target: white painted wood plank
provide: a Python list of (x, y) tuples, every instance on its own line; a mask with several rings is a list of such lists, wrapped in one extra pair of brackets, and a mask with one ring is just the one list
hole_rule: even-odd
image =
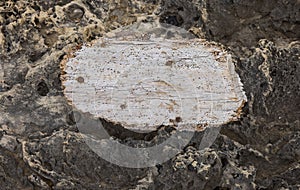
[[(90, 112), (96, 117), (100, 117), (130, 129), (149, 131), (154, 130), (161, 125), (175, 125), (180, 130), (194, 130), (196, 126), (220, 125), (235, 119), (239, 116), (238, 110), (246, 100), (239, 77), (235, 72), (230, 55), (219, 48), (199, 39), (182, 39), (178, 37), (171, 39), (167, 39), (150, 34), (147, 38), (143, 38), (142, 30), (137, 32), (124, 32), (123, 37), (120, 32), (109, 33), (110, 38), (104, 37), (98, 40), (91, 46), (83, 46), (81, 50), (77, 52), (75, 57), (70, 59), (65, 63), (63, 68), (65, 72), (63, 84), (65, 88), (65, 95), (76, 108), (84, 112)], [(147, 34), (154, 29), (149, 26)]]

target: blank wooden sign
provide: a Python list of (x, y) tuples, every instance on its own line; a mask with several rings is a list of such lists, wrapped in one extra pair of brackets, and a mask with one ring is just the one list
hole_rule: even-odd
[(71, 58), (66, 59), (61, 65), (64, 72), (63, 78), (64, 92), (68, 100), (78, 109), (84, 112), (89, 112), (95, 116), (111, 122), (120, 124), (124, 127), (132, 130), (151, 131), (162, 125), (171, 125), (180, 130), (202, 130), (206, 127), (220, 125), (239, 118), (240, 110), (246, 100), (239, 77), (236, 73), (230, 55), (218, 47), (203, 40), (193, 38), (192, 35), (182, 29), (172, 26), (163, 26), (157, 23), (139, 23), (134, 25), (116, 30), (97, 40), (91, 45), (85, 45)]

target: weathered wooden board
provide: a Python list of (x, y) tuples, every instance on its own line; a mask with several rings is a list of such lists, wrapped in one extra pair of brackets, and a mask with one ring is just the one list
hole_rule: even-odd
[(63, 67), (65, 73), (63, 83), (65, 90), (65, 95), (77, 109), (91, 113), (96, 117), (100, 117), (112, 122), (120, 124), (126, 128), (145, 131), (154, 130), (161, 125), (174, 125), (180, 130), (188, 130), (203, 129), (207, 126), (214, 125), (220, 125), (235, 119), (239, 116), (239, 110), (246, 100), (238, 75), (234, 72), (234, 66), (229, 54), (217, 47), (199, 39), (190, 39), (190, 34), (180, 31), (177, 27), (149, 26), (146, 23), (125, 28), (111, 33), (106, 37), (99, 39), (90, 46), (83, 46), (81, 50), (76, 52), (76, 56), (64, 62)]

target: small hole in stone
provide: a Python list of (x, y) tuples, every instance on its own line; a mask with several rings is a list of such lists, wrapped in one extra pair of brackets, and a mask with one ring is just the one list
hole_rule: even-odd
[(84, 13), (84, 9), (80, 6), (76, 4), (73, 4), (69, 6), (66, 12), (68, 17), (69, 17), (69, 19), (73, 20), (77, 20), (77, 21), (83, 17)]
[(189, 163), (187, 167), (189, 171), (195, 171), (197, 169), (195, 168), (190, 164)]
[(77, 80), (77, 82), (82, 83), (84, 83), (84, 78), (83, 77), (79, 77), (75, 80)]
[(72, 111), (68, 113), (66, 120), (69, 125), (73, 125), (76, 124), (75, 116), (74, 115), (73, 111)]
[(182, 7), (177, 8), (178, 11), (184, 11), (184, 8)]
[(160, 20), (158, 20), (162, 23), (165, 23), (177, 26), (181, 26), (183, 23), (183, 18), (177, 13), (165, 12), (167, 13), (165, 13), (160, 16)]
[(125, 104), (121, 104), (120, 107), (122, 109), (124, 109), (128, 106)]
[(175, 63), (174, 62), (173, 60), (169, 60), (164, 64), (167, 66), (171, 66)]
[(193, 18), (194, 21), (198, 21), (200, 18), (201, 17), (197, 16)]
[(260, 85), (261, 88), (266, 88), (268, 85), (268, 83), (266, 82), (262, 82)]
[(44, 81), (40, 81), (42, 82), (38, 83), (37, 87), (37, 91), (39, 95), (44, 96), (45, 96), (49, 93), (49, 89), (47, 85)]
[(175, 120), (177, 123), (181, 122), (182, 120), (182, 118), (180, 117), (176, 117)]
[(9, 95), (6, 97), (9, 101), (12, 101), (13, 97)]

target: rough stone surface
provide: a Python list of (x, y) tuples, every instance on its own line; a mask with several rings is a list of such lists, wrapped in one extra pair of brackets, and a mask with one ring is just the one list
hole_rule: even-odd
[[(298, 0), (280, 0), (276, 1), (258, 0), (253, 1), (243, 0), (193, 0), (189, 1), (177, 0), (156, 1), (152, 0), (79, 0), (71, 1), (67, 0), (51, 1), (42, 0), (24, 1), (8, 1), (0, 2), (0, 166), (0, 189), (221, 189), (299, 189), (300, 132), (300, 91), (299, 87), (300, 65), (299, 25), (300, 4)], [(165, 163), (152, 168), (142, 169), (131, 169), (115, 166), (101, 159), (85, 145), (77, 129), (71, 108), (62, 93), (59, 64), (64, 57), (79, 46), (96, 38), (113, 29), (130, 24), (138, 20), (150, 21), (152, 16), (160, 16), (160, 21), (178, 26), (189, 30), (198, 36), (221, 43), (235, 54), (236, 67), (244, 85), (248, 101), (243, 110), (243, 116), (239, 121), (230, 123), (223, 127), (218, 138), (210, 148), (202, 150), (196, 149), (203, 134), (200, 131), (182, 153)], [(110, 131), (111, 135), (128, 145), (135, 146), (133, 139), (145, 139), (151, 142), (165, 138), (170, 131), (163, 128), (155, 134), (149, 136), (126, 132), (121, 127)]]

